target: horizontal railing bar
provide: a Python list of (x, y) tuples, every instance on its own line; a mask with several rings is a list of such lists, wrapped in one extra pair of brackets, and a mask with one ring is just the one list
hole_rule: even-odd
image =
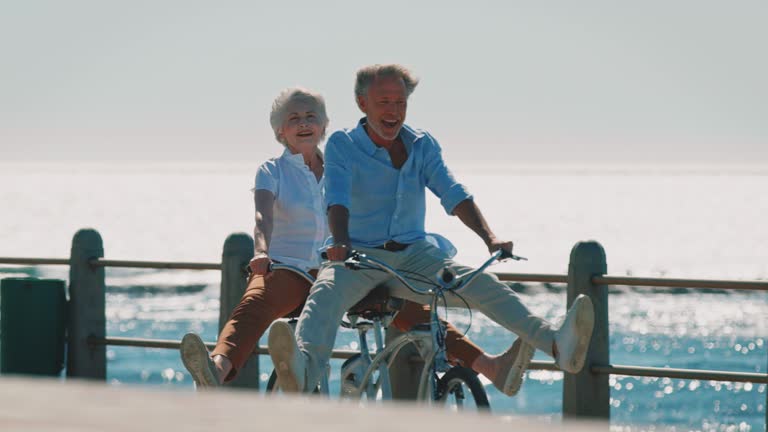
[[(106, 345), (115, 346), (122, 346), (148, 348), (179, 349), (180, 347), (180, 341), (173, 340), (157, 339), (130, 338), (118, 337), (97, 338), (92, 336), (87, 339), (87, 344), (94, 346)], [(206, 344), (206, 346), (213, 346), (213, 344)]]
[[(180, 341), (173, 340), (113, 337), (109, 337), (102, 339), (92, 337), (88, 339), (88, 343), (92, 345), (99, 345), (122, 346), (147, 348), (180, 349)], [(531, 361), (528, 369), (535, 370), (548, 370), (559, 371), (554, 362), (540, 361)], [(352, 350), (333, 350), (331, 358), (345, 359), (350, 358), (359, 352)], [(268, 349), (266, 345), (261, 345), (253, 353), (260, 355), (268, 355)], [(215, 343), (207, 342), (204, 344), (211, 352), (215, 347)]]
[(592, 373), (634, 376), (706, 380), (737, 382), (768, 383), (768, 374), (704, 370), (647, 367), (620, 365), (596, 365), (591, 367)]
[[(616, 285), (670, 288), (689, 288), (749, 290), (768, 291), (768, 281), (740, 281), (689, 279), (655, 278), (620, 276), (594, 276), (592, 282), (597, 285)], [(167, 262), (124, 260), (110, 260), (98, 258), (91, 260), (91, 265), (99, 267), (115, 267), (194, 270), (221, 270), (221, 263)], [(567, 275), (515, 273), (496, 273), (500, 280), (522, 282), (567, 283)], [(70, 265), (70, 259), (44, 258), (23, 258), (0, 257), (0, 264), (25, 265)]]
[[(102, 338), (88, 337), (88, 344), (93, 345), (125, 346), (130, 347), (173, 349), (179, 350), (180, 346), (180, 341), (174, 340), (113, 337)], [(359, 351), (349, 350), (334, 350), (332, 354), (332, 358), (345, 359), (349, 358), (355, 355)], [(269, 355), (268, 350), (266, 346), (259, 346), (254, 352), (254, 354), (263, 355)], [(215, 343), (206, 342), (205, 345), (211, 352), (215, 347)]]
[(70, 259), (41, 258), (20, 258), (0, 257), (0, 264), (27, 265), (70, 265)]
[[(592, 373), (632, 376), (707, 380), (737, 382), (768, 383), (768, 375), (755, 373), (667, 368), (660, 368), (618, 365), (596, 365), (591, 367)], [(171, 340), (113, 337), (101, 338), (90, 337), (87, 342), (92, 345), (128, 346), (135, 347), (173, 349), (179, 349), (181, 341)], [(560, 371), (553, 361), (531, 361), (528, 370), (541, 370)], [(352, 350), (333, 350), (331, 358), (346, 359), (355, 355), (358, 351)], [(262, 355), (268, 355), (268, 348), (262, 345), (255, 350), (253, 354)], [(215, 343), (204, 343), (211, 352), (215, 347)]]
[(221, 270), (221, 263), (201, 263), (179, 262), (165, 262), (143, 261), (112, 260), (98, 259), (94, 259), (90, 261), (91, 265), (98, 267), (118, 267), (141, 268), (166, 269), (204, 270)]
[(562, 283), (567, 283), (567, 275), (541, 274), (510, 273), (495, 273), (498, 278), (503, 281), (526, 282)]
[(553, 361), (537, 361), (533, 360), (529, 363), (528, 370), (542, 370), (557, 371), (561, 371), (555, 364)]
[(591, 279), (594, 285), (620, 285), (637, 286), (660, 287), (702, 288), (713, 289), (763, 290), (768, 292), (768, 281), (738, 281), (716, 280), (681, 279), (663, 278), (623, 277), (609, 276), (596, 276)]

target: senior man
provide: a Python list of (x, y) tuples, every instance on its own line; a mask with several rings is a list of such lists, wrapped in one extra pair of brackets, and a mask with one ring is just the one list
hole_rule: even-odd
[[(454, 262), (442, 251), (425, 240), (425, 188), (429, 188), (440, 200), (446, 212), (457, 217), (483, 240), (491, 253), (500, 249), (512, 253), (513, 243), (496, 237), (467, 189), (457, 182), (444, 163), (438, 142), (428, 133), (405, 125), (408, 99), (419, 81), (402, 65), (371, 65), (358, 70), (355, 91), (358, 107), (365, 115), (355, 128), (334, 132), (326, 146), (326, 197), (329, 226), (334, 242), (327, 252), (330, 261), (344, 260), (353, 248), (385, 262), (394, 268), (425, 275), (433, 275), (446, 265), (462, 274), (470, 268)], [(392, 278), (384, 272), (358, 271), (330, 265), (322, 267), (309, 295), (295, 332), (285, 323), (275, 322), (269, 334), (269, 349), (282, 389), (289, 392), (299, 392), (315, 388), (332, 351), (339, 322), (346, 310), (364, 297), (374, 287)], [(503, 392), (516, 394), (522, 382), (522, 375), (537, 348), (555, 358), (557, 365), (566, 372), (575, 373), (582, 369), (593, 328), (594, 310), (588, 297), (578, 296), (559, 328), (532, 313), (522, 302), (516, 293), (490, 273), (484, 273), (460, 292), (466, 303), (517, 335), (522, 342)], [(391, 295), (429, 304), (430, 297), (415, 294), (399, 284), (391, 284)], [(464, 307), (464, 302), (453, 294), (447, 294), (448, 306)]]

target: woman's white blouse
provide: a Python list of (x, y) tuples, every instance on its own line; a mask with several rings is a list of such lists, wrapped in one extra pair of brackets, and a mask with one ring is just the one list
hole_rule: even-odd
[(305, 269), (318, 268), (320, 263), (319, 251), (329, 233), (327, 226), (323, 193), (323, 178), (318, 182), (312, 172), (306, 165), (301, 154), (294, 155), (287, 148), (280, 157), (269, 159), (259, 167), (255, 179), (255, 190), (266, 190), (272, 192), (275, 197), (273, 216), (273, 230), (269, 246), (269, 255), (271, 259)]

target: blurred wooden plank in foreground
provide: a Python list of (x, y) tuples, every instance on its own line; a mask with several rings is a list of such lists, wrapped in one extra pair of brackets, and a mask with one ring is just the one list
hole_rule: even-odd
[(260, 393), (240, 391), (188, 392), (125, 386), (110, 386), (105, 384), (41, 379), (29, 379), (2, 377), (0, 381), (0, 428), (3, 432), (72, 431), (131, 431), (186, 431), (246, 430), (253, 431), (293, 430), (308, 432), (378, 431), (403, 432), (551, 431), (556, 430), (581, 431), (608, 430), (607, 423), (592, 423), (570, 422), (566, 426), (558, 423), (548, 424), (523, 418), (473, 414), (461, 414), (411, 405), (385, 404), (369, 404), (365, 406), (355, 402), (327, 400), (314, 397), (270, 397)]

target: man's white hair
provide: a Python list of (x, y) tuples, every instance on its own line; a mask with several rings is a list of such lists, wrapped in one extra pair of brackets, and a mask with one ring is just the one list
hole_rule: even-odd
[(270, 123), (275, 135), (276, 140), (285, 146), (287, 144), (280, 135), (279, 130), (283, 125), (287, 113), (286, 108), (291, 102), (306, 102), (314, 106), (314, 109), (321, 121), (323, 129), (321, 139), (325, 137), (325, 130), (329, 122), (326, 110), (325, 101), (322, 95), (318, 93), (308, 89), (300, 87), (291, 87), (282, 91), (273, 102), (270, 117)]
[(369, 88), (376, 78), (387, 76), (393, 76), (402, 78), (405, 84), (407, 96), (410, 96), (420, 81), (407, 67), (397, 64), (374, 64), (358, 69), (355, 87), (355, 92), (356, 98), (366, 96)]

